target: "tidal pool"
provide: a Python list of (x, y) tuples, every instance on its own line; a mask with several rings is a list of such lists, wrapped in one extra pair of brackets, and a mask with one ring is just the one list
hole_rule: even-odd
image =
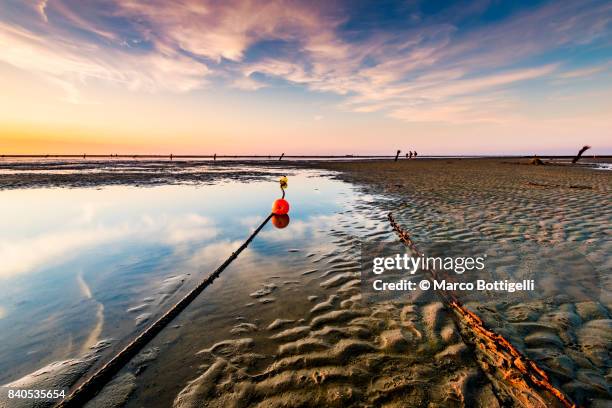
[[(270, 176), (269, 180), (244, 182), (232, 181), (206, 185), (168, 185), (142, 188), (130, 186), (111, 186), (100, 188), (41, 188), (0, 191), (0, 210), (3, 216), (3, 226), (0, 233), (0, 384), (9, 383), (53, 362), (79, 357), (95, 349), (102, 349), (98, 363), (103, 362), (215, 268), (236, 249), (268, 214), (272, 202), (280, 193), (276, 177)], [(223, 327), (233, 328), (235, 318), (253, 303), (272, 309), (283, 303), (271, 291), (269, 296), (250, 297), (250, 293), (262, 289), (262, 282), (274, 279), (278, 286), (289, 290), (282, 297), (301, 291), (300, 286), (294, 281), (308, 268), (306, 254), (315, 248), (319, 254), (333, 248), (330, 239), (321, 239), (323, 229), (329, 228), (352, 197), (352, 187), (317, 171), (291, 172), (287, 197), (292, 206), (290, 224), (284, 229), (276, 229), (270, 222), (249, 247), (198, 301), (192, 310), (205, 314), (214, 322), (213, 326), (201, 328), (212, 338)]]
[[(151, 174), (158, 164), (144, 163), (142, 176), (91, 178), (89, 173), (73, 172), (65, 180), (44, 172), (41, 177), (8, 177), (12, 184), (30, 187), (0, 190), (0, 208), (5, 222), (0, 237), (0, 383), (16, 388), (37, 389), (74, 388), (224, 261), (268, 215), (272, 201), (279, 196), (278, 175), (289, 175), (290, 224), (279, 230), (269, 222), (245, 251), (200, 295), (134, 357), (86, 406), (168, 407), (279, 406), (453, 406), (461, 400), (467, 406), (497, 406), (524, 395), (538, 396), (532, 389), (520, 389), (485, 370), (495, 358), (474, 346), (473, 328), (455, 319), (437, 293), (371, 298), (363, 288), (362, 244), (373, 243), (397, 252), (387, 242), (398, 242), (386, 215), (391, 211), (402, 228), (406, 228), (420, 246), (445, 241), (462, 255), (489, 252), (493, 277), (522, 276), (533, 271), (539, 290), (534, 297), (504, 296), (495, 293), (459, 294), (466, 307), (549, 374), (553, 382), (581, 404), (591, 400), (609, 400), (604, 378), (609, 360), (610, 321), (606, 305), (610, 275), (601, 274), (595, 266), (605, 265), (610, 243), (595, 235), (605, 227), (590, 200), (572, 200), (565, 210), (581, 217), (563, 216), (561, 225), (534, 231), (533, 213), (539, 217), (552, 207), (545, 198), (557, 198), (548, 190), (529, 191), (535, 198), (484, 188), (484, 201), (499, 207), (494, 217), (470, 195), (437, 195), (432, 199), (425, 190), (402, 189), (400, 194), (369, 195), (379, 190), (340, 181), (331, 173), (297, 167), (228, 165), (215, 177), (181, 179), (160, 170), (160, 178)], [(30, 407), (30, 402), (6, 400), (0, 386), (0, 407)], [(73, 188), (40, 188), (57, 183)]]

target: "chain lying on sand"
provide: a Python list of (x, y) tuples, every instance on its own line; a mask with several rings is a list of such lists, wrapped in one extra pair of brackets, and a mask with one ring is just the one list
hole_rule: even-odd
[(173, 306), (166, 313), (153, 323), (102, 367), (69, 395), (55, 406), (57, 408), (80, 407), (84, 406), (86, 402), (93, 398), (102, 388), (122, 368), (151, 340), (173, 319), (183, 310), (227, 268), (249, 244), (272, 217), (272, 212), (265, 219), (253, 232), (241, 246), (235, 251), (213, 272), (202, 281)]
[[(507, 392), (520, 406), (537, 407), (561, 406), (569, 408), (576, 406), (565, 394), (551, 383), (546, 373), (532, 360), (525, 356), (506, 339), (502, 336), (485, 327), (484, 322), (474, 313), (468, 309), (452, 294), (445, 291), (437, 291), (447, 308), (452, 311), (463, 338), (466, 342), (471, 344), (486, 357), (478, 360), (484, 372), (499, 379), (503, 384), (509, 384)], [(391, 212), (387, 216), (392, 227), (399, 237), (400, 241), (416, 254), (423, 255), (418, 249), (415, 243), (410, 236), (395, 220)], [(427, 270), (433, 278), (437, 279), (436, 270)]]

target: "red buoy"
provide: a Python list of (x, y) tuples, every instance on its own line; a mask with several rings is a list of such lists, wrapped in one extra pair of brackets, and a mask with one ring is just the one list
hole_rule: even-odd
[(289, 205), (288, 201), (287, 201), (283, 199), (278, 199), (274, 201), (272, 208), (272, 213), (276, 215), (280, 215), (287, 214), (289, 211), (290, 206)]

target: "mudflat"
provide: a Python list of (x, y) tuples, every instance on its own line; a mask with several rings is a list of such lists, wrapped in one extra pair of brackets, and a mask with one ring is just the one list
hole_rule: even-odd
[[(589, 166), (549, 165), (534, 166), (520, 159), (422, 159), (397, 161), (290, 162), (267, 164), (244, 163), (246, 175), (237, 174), (234, 167), (219, 172), (219, 179), (270, 179), (311, 167), (349, 184), (333, 199), (344, 203), (332, 213), (293, 224), (312, 231), (300, 241), (293, 230), (263, 232), (259, 238), (276, 243), (260, 250), (260, 258), (243, 258), (234, 265), (249, 274), (226, 275), (234, 286), (205, 293), (104, 388), (88, 406), (122, 405), (131, 406), (362, 406), (567, 406), (567, 401), (583, 406), (606, 406), (612, 398), (610, 368), (612, 336), (611, 259), (612, 173)], [(361, 278), (360, 243), (399, 241), (387, 214), (418, 245), (433, 241), (494, 246), (504, 255), (500, 275), (522, 278), (526, 271), (536, 270), (534, 296), (460, 296), (461, 309), (443, 297), (405, 298), (365, 302)], [(51, 173), (20, 187), (105, 185), (110, 184), (196, 184), (216, 179), (208, 164), (143, 164), (146, 170), (135, 177), (120, 170), (108, 171), (96, 182), (97, 169), (67, 170), (66, 181)], [(308, 201), (315, 200), (325, 180), (314, 176)], [(55, 371), (76, 365), (56, 363), (46, 370), (56, 383)], [(25, 377), (16, 383), (44, 378), (39, 375)], [(297, 193), (290, 174), (290, 198)], [(241, 288), (253, 281), (254, 288)], [(12, 180), (24, 180), (14, 173)]]
[[(551, 384), (577, 404), (591, 406), (605, 406), (611, 398), (610, 354), (612, 340), (610, 258), (612, 247), (610, 236), (612, 221), (612, 172), (592, 169), (593, 163), (581, 166), (562, 164), (530, 165), (529, 160), (507, 159), (444, 159), (440, 160), (411, 160), (376, 162), (325, 163), (325, 168), (339, 171), (342, 179), (361, 185), (365, 192), (386, 195), (390, 200), (379, 203), (382, 211), (390, 212), (415, 243), (432, 241), (509, 243), (539, 261), (543, 271), (546, 263), (557, 265), (540, 277), (539, 288), (542, 294), (531, 299), (516, 300), (509, 298), (466, 302), (466, 307), (480, 318), (488, 328), (503, 336), (517, 349), (544, 370)], [(515, 404), (523, 398), (536, 406), (558, 403), (551, 399), (522, 395), (521, 387), (506, 384), (509, 372), (496, 372), (487, 351), (476, 348), (473, 356), (489, 379), (498, 399)], [(471, 334), (458, 321), (463, 340), (469, 341)], [(591, 281), (589, 290), (577, 289), (586, 279)], [(584, 265), (584, 259), (589, 264), (587, 268), (572, 265)]]
[[(604, 406), (610, 402), (610, 350), (612, 339), (610, 262), (612, 213), (610, 190), (612, 173), (587, 167), (559, 165), (530, 166), (526, 160), (490, 159), (325, 162), (307, 165), (337, 172), (334, 176), (357, 186), (366, 202), (349, 209), (327, 233), (335, 237), (335, 250), (312, 260), (325, 271), (318, 279), (325, 296), (313, 297), (313, 308), (292, 307), (293, 300), (282, 298), (283, 308), (256, 337), (251, 333), (227, 339), (197, 353), (196, 361), (204, 364), (173, 400), (174, 407), (241, 405), (252, 406), (521, 406)], [(460, 308), (453, 308), (445, 298), (401, 299), (364, 303), (359, 265), (346, 259), (356, 259), (359, 240), (397, 240), (387, 217), (388, 212), (416, 243), (437, 240), (454, 242), (508, 244), (511, 274), (521, 276), (530, 267), (538, 271), (538, 289), (533, 296), (467, 298)], [(514, 262), (529, 256), (536, 264)], [(258, 352), (262, 343), (267, 345), (266, 357)]]

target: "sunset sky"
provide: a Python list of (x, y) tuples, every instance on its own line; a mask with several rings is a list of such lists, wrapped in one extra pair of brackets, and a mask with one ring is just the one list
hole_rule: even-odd
[(448, 1), (336, 1), (306, 2), (111, 0), (0, 0), (0, 154), (92, 153), (213, 154), (391, 154), (397, 149), (416, 149), (421, 154), (574, 154), (583, 143), (593, 145), (593, 154), (612, 154), (612, 1)]

